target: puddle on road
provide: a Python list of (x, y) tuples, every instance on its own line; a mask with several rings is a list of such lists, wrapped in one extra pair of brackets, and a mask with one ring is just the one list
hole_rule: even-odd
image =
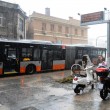
[(54, 88), (47, 86), (49, 87), (45, 87), (45, 91), (46, 90), (44, 93), (38, 93), (34, 95), (36, 99), (44, 100), (46, 98), (50, 96), (55, 97), (57, 97), (67, 95), (73, 94), (73, 91), (70, 91), (69, 89), (69, 91), (62, 88)]
[(37, 108), (33, 107), (28, 107), (21, 109), (22, 110), (39, 110)]
[(92, 101), (96, 102), (94, 101), (99, 102), (101, 101), (101, 99), (99, 95), (99, 91), (95, 90), (86, 90), (88, 91), (84, 92), (83, 93), (78, 95), (74, 93), (73, 99), (74, 101), (78, 101), (86, 103), (88, 101)]
[(71, 74), (67, 72), (67, 74), (63, 72), (60, 72), (56, 73), (55, 74), (53, 73), (51, 77), (52, 77), (52, 79), (56, 80), (64, 78), (71, 75)]
[(11, 109), (3, 105), (1, 105), (0, 108), (0, 110), (11, 110)]
[(70, 91), (69, 89), (69, 91), (62, 88), (50, 88), (52, 87), (48, 88), (48, 95), (63, 96), (64, 95), (73, 93), (73, 91)]

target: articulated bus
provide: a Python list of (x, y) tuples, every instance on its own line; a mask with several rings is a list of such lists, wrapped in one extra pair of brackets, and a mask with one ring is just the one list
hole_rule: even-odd
[(97, 63), (97, 59), (98, 55), (103, 55), (105, 58), (106, 54), (106, 50), (105, 48), (101, 48), (90, 46), (77, 46), (61, 45), (57, 45), (50, 42), (42, 42), (31, 40), (27, 40), (13, 41), (3, 40), (5, 41), (0, 40), (0, 75), (17, 73), (18, 74), (31, 74), (35, 72), (51, 71), (60, 70), (70, 69), (72, 65), (72, 64), (77, 63), (81, 65), (82, 56), (85, 54), (87, 54), (90, 56), (91, 60), (94, 64)]
[(66, 69), (69, 69), (70, 68), (72, 64), (80, 64), (82, 67), (82, 56), (88, 54), (90, 58), (92, 63), (97, 66), (98, 64), (98, 56), (100, 55), (104, 57), (105, 59), (106, 57), (106, 48), (97, 47), (88, 45), (80, 44), (76, 45), (74, 45), (66, 46), (66, 52), (65, 65)]

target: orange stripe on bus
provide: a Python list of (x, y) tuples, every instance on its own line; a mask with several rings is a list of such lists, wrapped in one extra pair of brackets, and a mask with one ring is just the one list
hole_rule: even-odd
[(65, 64), (56, 64), (58, 65), (53, 65), (53, 70), (56, 70), (65, 69)]
[(0, 70), (0, 76), (3, 72), (3, 69), (1, 67)]
[(41, 66), (36, 66), (36, 71), (40, 72), (41, 70)]
[(20, 67), (20, 73), (25, 73), (26, 69), (25, 67)]

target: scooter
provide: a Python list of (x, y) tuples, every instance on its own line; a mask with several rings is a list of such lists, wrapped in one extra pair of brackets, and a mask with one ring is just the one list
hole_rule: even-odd
[(104, 66), (98, 66), (96, 69), (96, 73), (99, 77), (100, 84), (99, 82), (98, 84), (98, 88), (100, 91), (100, 97), (104, 100), (107, 98), (108, 94), (109, 92), (110, 94), (110, 76), (109, 78), (110, 69)]
[(85, 69), (87, 76), (78, 74), (75, 74), (73, 80), (73, 88), (75, 93), (78, 94), (81, 92), (81, 89), (83, 92), (84, 88), (85, 88), (89, 86), (91, 86), (92, 90), (94, 88), (94, 84), (93, 73), (93, 69), (92, 71), (93, 66), (89, 66), (91, 67), (86, 67)]
[[(93, 69), (93, 64), (92, 64), (88, 55), (84, 55), (82, 60), (85, 65), (84, 64), (84, 69), (86, 74), (84, 75), (80, 74), (82, 73), (77, 74), (79, 73), (73, 74), (73, 88), (75, 93), (78, 94), (82, 91), (89, 86), (91, 86), (92, 90), (94, 88), (94, 84)], [(76, 68), (74, 67), (77, 65), (79, 64), (74, 64), (72, 67)]]

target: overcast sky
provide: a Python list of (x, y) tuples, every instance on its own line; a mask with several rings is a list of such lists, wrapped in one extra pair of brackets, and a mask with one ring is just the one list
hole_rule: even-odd
[[(80, 19), (80, 15), (79, 17), (77, 13), (84, 14), (100, 11), (103, 11), (105, 7), (106, 8), (109, 10), (110, 10), (110, 0), (3, 0), (5, 1), (13, 3), (19, 4), (22, 10), (23, 9), (27, 14), (27, 15), (31, 14), (34, 11), (40, 13), (45, 14), (45, 8), (50, 8), (50, 15), (56, 17), (66, 19), (70, 16), (76, 19)], [(106, 24), (103, 24), (99, 25), (94, 25), (90, 26), (90, 30), (89, 28), (88, 33), (89, 38), (94, 38), (94, 39), (99, 36), (103, 36), (107, 35), (107, 31), (106, 26), (107, 28)]]

